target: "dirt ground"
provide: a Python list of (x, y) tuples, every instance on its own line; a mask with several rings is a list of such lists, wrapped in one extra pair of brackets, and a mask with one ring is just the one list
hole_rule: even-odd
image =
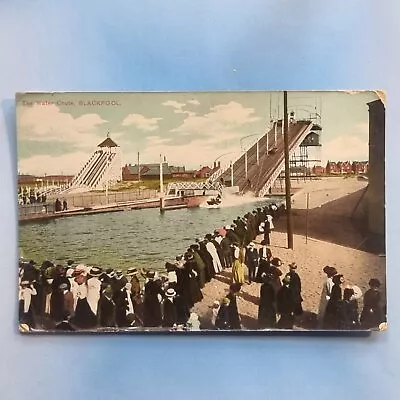
[[(280, 258), (283, 262), (281, 269), (284, 275), (288, 270), (287, 264), (296, 262), (302, 282), (303, 307), (306, 312), (296, 324), (298, 328), (312, 328), (318, 311), (322, 287), (326, 275), (321, 271), (325, 265), (334, 266), (345, 278), (347, 284), (359, 286), (364, 293), (368, 288), (368, 281), (372, 278), (380, 279), (384, 293), (386, 285), (385, 255), (372, 253), (360, 250), (365, 239), (365, 235), (350, 217), (366, 186), (365, 182), (352, 178), (330, 178), (325, 180), (308, 182), (293, 198), (294, 250), (287, 249), (286, 218), (276, 221), (276, 229), (271, 236), (271, 250), (274, 256)], [(207, 284), (203, 290), (204, 300), (195, 305), (193, 311), (199, 314), (204, 327), (210, 327), (211, 307), (215, 300), (220, 300), (227, 294), (231, 278), (231, 270), (227, 270)], [(257, 321), (260, 283), (244, 284), (238, 299), (238, 308), (244, 329), (257, 329)], [(307, 213), (307, 193), (309, 193), (309, 209)], [(255, 242), (259, 244), (262, 238), (260, 235)], [(362, 300), (359, 300), (359, 307), (361, 312)], [(306, 241), (306, 230), (309, 236)]]

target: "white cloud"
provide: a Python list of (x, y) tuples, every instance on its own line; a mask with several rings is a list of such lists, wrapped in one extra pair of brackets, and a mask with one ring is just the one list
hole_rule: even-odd
[[(158, 162), (160, 153), (166, 157), (170, 165), (180, 166), (184, 166), (188, 169), (198, 169), (200, 165), (212, 165), (213, 161), (222, 155), (226, 155), (220, 158), (221, 165), (225, 165), (229, 164), (230, 160), (235, 160), (240, 154), (238, 142), (233, 140), (229, 145), (222, 149), (215, 146), (219, 139), (209, 140), (197, 139), (187, 144), (177, 146), (177, 145), (168, 144), (168, 139), (156, 137), (152, 137), (150, 146), (146, 146), (145, 150), (141, 152), (141, 162), (146, 163), (151, 163)], [(136, 153), (128, 153), (124, 154), (125, 160), (135, 160), (137, 156)], [(231, 152), (232, 154), (225, 154)]]
[(171, 100), (165, 101), (167, 102), (162, 103), (162, 105), (175, 108), (176, 109), (181, 109), (186, 105), (185, 103), (181, 103), (177, 101)]
[(87, 161), (91, 154), (90, 152), (75, 152), (62, 155), (53, 156), (49, 155), (39, 155), (28, 158), (22, 159), (18, 161), (18, 172), (25, 174), (32, 174), (41, 176), (45, 174), (50, 175), (62, 174), (67, 175), (74, 175), (79, 172), (84, 163)]
[(17, 121), (18, 120), (18, 140), (55, 141), (69, 143), (82, 148), (93, 147), (93, 143), (98, 141), (97, 133), (100, 126), (106, 122), (97, 114), (86, 114), (79, 117), (75, 118), (69, 113), (62, 113), (56, 105), (36, 105), (22, 108), (18, 111)]
[(368, 139), (366, 140), (358, 136), (352, 135), (341, 135), (322, 145), (322, 155), (323, 163), (326, 163), (328, 160), (333, 161), (352, 161), (357, 160), (359, 161), (368, 160), (369, 156), (369, 152)]
[(192, 100), (188, 100), (187, 103), (194, 105), (200, 105), (200, 102), (199, 101), (195, 99), (190, 99)]
[(223, 132), (233, 131), (242, 126), (260, 120), (260, 117), (256, 117), (254, 114), (255, 110), (251, 108), (244, 108), (240, 103), (232, 102), (215, 106), (211, 110), (211, 111), (203, 116), (194, 115), (190, 115), (185, 119), (181, 125), (173, 130), (183, 135), (200, 134), (213, 137), (211, 136), (219, 135)]
[(134, 126), (139, 129), (143, 131), (154, 131), (154, 130), (158, 129), (158, 121), (163, 119), (161, 118), (147, 118), (140, 114), (130, 114), (122, 121), (122, 126)]

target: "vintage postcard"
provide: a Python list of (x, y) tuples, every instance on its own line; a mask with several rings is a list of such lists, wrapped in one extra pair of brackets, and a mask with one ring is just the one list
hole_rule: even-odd
[(18, 158), (19, 275), (18, 283), (19, 325), (20, 332), (88, 332), (185, 331), (332, 330), (337, 331), (382, 330), (386, 328), (385, 197), (385, 97), (380, 91), (242, 92), (64, 93), (20, 93), (16, 95)]

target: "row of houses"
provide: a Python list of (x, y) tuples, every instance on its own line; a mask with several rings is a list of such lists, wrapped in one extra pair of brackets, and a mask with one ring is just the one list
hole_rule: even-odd
[(356, 174), (354, 175), (367, 174), (368, 172), (368, 165), (369, 165), (368, 161), (346, 161), (342, 162), (342, 161), (337, 162), (327, 161), (326, 167), (320, 166), (314, 166), (312, 169), (312, 174), (317, 176), (326, 175), (339, 175)]
[[(203, 178), (208, 178), (209, 176), (220, 168), (220, 162), (216, 163), (215, 161), (213, 167), (204, 166), (197, 170), (188, 170), (183, 166), (173, 166), (168, 164), (168, 162), (164, 162), (162, 165), (163, 171), (163, 176), (165, 179), (172, 178), (186, 179)], [(139, 174), (141, 180), (150, 180), (157, 179), (160, 175), (160, 164), (153, 163), (155, 164), (141, 164), (139, 167), (136, 163), (135, 165), (127, 164), (122, 168), (122, 177), (123, 181), (135, 181), (139, 180)]]

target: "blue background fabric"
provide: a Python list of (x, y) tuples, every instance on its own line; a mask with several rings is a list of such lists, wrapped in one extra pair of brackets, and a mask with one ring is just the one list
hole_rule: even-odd
[[(338, 0), (333, 2), (313, 0), (184, 1), (76, 0), (0, 0), (0, 248), (1, 262), (0, 319), (0, 399), (83, 399), (172, 398), (211, 399), (238, 398), (355, 399), (400, 399), (399, 371), (400, 347), (399, 291), (397, 285), (400, 275), (397, 267), (400, 215), (396, 210), (399, 138), (396, 125), (400, 111), (399, 82), (399, 46), (398, 1)], [(16, 307), (17, 216), (16, 207), (16, 153), (14, 95), (16, 91), (207, 90), (329, 89), (376, 89), (388, 90), (387, 119), (387, 242), (389, 331), (366, 338), (352, 337), (279, 336), (162, 336), (156, 335), (124, 336), (22, 336), (17, 332)]]

